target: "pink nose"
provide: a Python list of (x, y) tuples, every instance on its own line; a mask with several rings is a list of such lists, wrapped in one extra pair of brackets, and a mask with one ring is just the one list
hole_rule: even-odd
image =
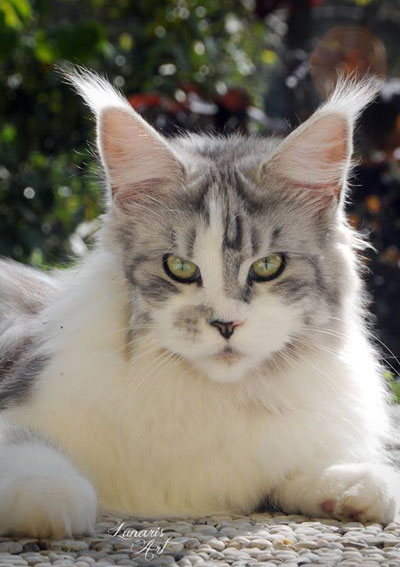
[(210, 326), (211, 325), (217, 328), (220, 333), (225, 339), (229, 339), (232, 335), (236, 327), (242, 324), (242, 321), (236, 321), (238, 320), (228, 322), (217, 320), (215, 320), (210, 322)]

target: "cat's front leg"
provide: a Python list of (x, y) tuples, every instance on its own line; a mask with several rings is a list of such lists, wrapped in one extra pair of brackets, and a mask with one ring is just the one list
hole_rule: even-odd
[(363, 522), (373, 521), (387, 523), (395, 519), (400, 503), (400, 474), (390, 467), (385, 465), (364, 463), (338, 464), (315, 468), (303, 469), (289, 476), (275, 492), (275, 497), (278, 505), (287, 513), (302, 513), (306, 515), (324, 517), (333, 517), (339, 519), (353, 519)]
[(0, 460), (0, 534), (58, 538), (67, 536), (93, 533), (96, 516), (97, 500), (94, 489), (88, 480), (81, 475), (66, 458), (47, 443), (26, 429), (1, 427)]

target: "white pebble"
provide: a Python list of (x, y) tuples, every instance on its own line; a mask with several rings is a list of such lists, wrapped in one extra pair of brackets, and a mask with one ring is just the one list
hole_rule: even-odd
[(225, 543), (215, 538), (211, 538), (207, 542), (209, 546), (218, 551), (223, 551), (221, 550), (225, 549)]
[(12, 541), (8, 541), (0, 543), (0, 552), (3, 552), (17, 554), (22, 552), (23, 551), (23, 547), (20, 543)]
[(272, 547), (272, 543), (269, 541), (265, 539), (261, 538), (256, 538), (249, 541), (249, 548), (254, 547), (258, 548), (262, 550), (267, 549)]
[(317, 542), (309, 540), (304, 540), (306, 541), (301, 541), (296, 543), (295, 546), (296, 548), (301, 549), (316, 549), (318, 546)]

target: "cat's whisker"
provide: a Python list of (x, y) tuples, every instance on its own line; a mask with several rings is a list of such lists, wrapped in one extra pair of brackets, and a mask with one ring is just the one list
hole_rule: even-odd
[(334, 382), (334, 376), (322, 369), (312, 364), (307, 356), (310, 353), (306, 349), (302, 349), (300, 345), (296, 342), (296, 347), (295, 349), (288, 345), (284, 348), (287, 352), (291, 352), (295, 357), (299, 353), (296, 351), (300, 350), (300, 356), (297, 357), (297, 361), (300, 362), (300, 357), (307, 364), (319, 373), (326, 377), (330, 381)]
[(140, 347), (143, 342), (144, 337), (146, 340), (146, 344), (153, 342), (157, 342), (158, 339), (154, 336), (150, 335), (137, 335), (134, 333), (130, 339), (129, 341), (129, 345), (133, 348), (136, 344)]
[(168, 330), (169, 326), (167, 325), (161, 325), (157, 323), (153, 323), (155, 324), (138, 325), (134, 324), (131, 326), (124, 327), (114, 330), (110, 332), (105, 335), (107, 337), (111, 337), (114, 335), (121, 333), (126, 333), (140, 329), (145, 329)]
[(345, 333), (337, 332), (335, 331), (318, 328), (311, 327), (306, 325), (303, 325), (299, 328), (301, 329), (329, 336), (339, 339), (346, 339), (347, 337)]
[(300, 340), (304, 343), (313, 348), (329, 354), (336, 355), (342, 354), (340, 350), (335, 350), (319, 344), (303, 336), (302, 336)]
[(156, 359), (158, 357), (158, 353), (163, 349), (157, 345), (155, 345), (155, 346), (139, 353), (135, 356), (131, 357), (129, 360), (129, 364), (133, 371), (133, 373), (135, 369), (135, 365), (136, 365), (144, 359), (151, 355), (154, 355)]
[[(159, 352), (150, 362), (150, 366), (156, 364), (161, 357), (166, 353), (159, 348), (154, 349), (148, 349), (145, 351), (138, 354), (136, 358), (135, 358), (130, 361), (130, 365), (134, 364), (152, 354), (152, 352)], [(132, 376), (129, 372), (129, 377), (127, 376), (131, 385), (130, 387), (135, 389), (136, 392), (136, 387), (141, 384), (143, 380), (137, 381), (135, 372)], [(126, 386), (124, 382), (125, 381), (121, 381), (119, 385), (119, 391), (123, 391)]]
[(141, 350), (137, 353), (133, 352), (129, 360), (129, 363), (131, 367), (139, 361), (150, 354), (157, 351), (162, 350), (161, 346), (156, 341), (153, 345), (148, 348), (144, 350)]
[(279, 351), (277, 351), (276, 355), (280, 357), (289, 368), (293, 368), (293, 362), (296, 363), (298, 359), (295, 359), (291, 356), (290, 355), (291, 353), (285, 350), (287, 349), (284, 348)]
[[(376, 334), (372, 333), (370, 333), (370, 337), (371, 336), (373, 340), (377, 341), (389, 354), (394, 359), (396, 363), (400, 366), (400, 362), (399, 359), (393, 352)], [(395, 374), (396, 373), (399, 371), (394, 370)]]
[[(396, 361), (396, 362), (400, 364), (398, 358), (384, 342), (374, 333), (370, 330), (368, 334), (372, 337), (371, 338), (378, 342), (385, 350), (391, 354)], [(342, 318), (331, 316), (327, 316), (327, 318), (345, 323), (347, 322)]]
[(175, 353), (168, 351), (163, 351), (154, 361), (151, 366), (147, 373), (142, 378), (140, 381), (135, 383), (135, 387), (139, 388), (147, 383), (148, 379), (153, 375), (170, 359), (176, 357)]
[(338, 317), (326, 315), (325, 317), (329, 319), (330, 319), (338, 321), (345, 323), (346, 322), (345, 319)]
[(133, 359), (135, 356), (152, 349), (157, 348), (155, 347), (161, 348), (159, 341), (154, 337), (146, 337), (146, 341), (145, 345), (146, 347), (143, 351), (143, 337), (135, 337), (128, 343), (132, 353)]
[[(340, 339), (345, 339), (347, 338), (345, 333), (341, 333), (330, 330), (315, 328), (307, 325), (303, 325), (302, 328), (314, 332), (331, 336)], [(380, 345), (384, 349), (388, 352), (395, 362), (400, 366), (400, 362), (398, 357), (393, 352), (375, 333), (369, 332), (370, 337)], [(391, 365), (391, 369), (396, 373), (399, 372)], [(336, 319), (342, 321), (342, 319), (338, 318), (330, 317)]]

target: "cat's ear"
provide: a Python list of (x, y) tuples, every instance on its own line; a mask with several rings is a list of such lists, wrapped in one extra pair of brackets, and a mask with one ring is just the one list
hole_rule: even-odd
[(133, 110), (111, 106), (105, 108), (99, 113), (98, 122), (98, 144), (100, 153), (111, 187), (113, 199), (124, 208), (127, 203), (145, 201), (148, 196), (158, 199), (182, 184), (184, 177), (183, 168), (164, 139)]
[(353, 132), (356, 119), (362, 110), (375, 96), (379, 87), (378, 82), (372, 79), (359, 82), (350, 79), (341, 79), (329, 100), (281, 143), (274, 155), (261, 165), (261, 175), (265, 178), (272, 175), (283, 181), (289, 191), (292, 187), (300, 190), (305, 198), (326, 204), (341, 200), (349, 173), (353, 148)]
[(150, 197), (158, 200), (181, 185), (184, 179), (183, 167), (164, 138), (153, 129), (106, 80), (90, 72), (79, 68), (66, 72), (67, 79), (75, 88), (95, 114), (97, 121), (97, 142), (99, 151), (111, 190), (113, 202), (123, 210), (127, 210), (131, 204), (142, 202)]

